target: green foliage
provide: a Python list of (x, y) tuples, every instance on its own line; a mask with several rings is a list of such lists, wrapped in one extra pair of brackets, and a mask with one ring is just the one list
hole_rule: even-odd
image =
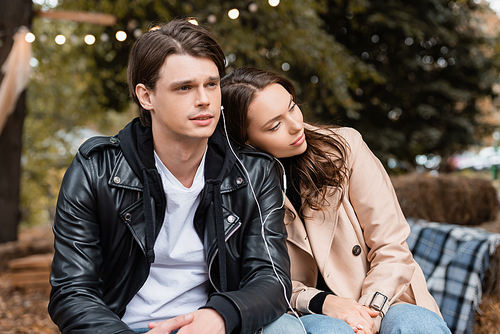
[[(486, 132), (489, 126), (478, 121), (480, 113), (477, 103), (481, 98), (493, 96), (492, 87), (498, 80), (499, 65), (497, 56), (490, 53), (499, 41), (495, 38), (489, 37), (482, 31), (487, 31), (484, 20), (492, 11), (483, 3), (477, 4), (473, 1), (424, 0), (411, 2), (399, 0), (385, 1), (355, 1), (340, 0), (328, 3), (327, 8), (321, 15), (331, 34), (354, 55), (374, 67), (383, 80), (376, 82), (362, 78), (352, 85), (351, 95), (355, 96), (354, 100), (363, 106), (355, 117), (338, 107), (337, 112), (347, 116), (347, 124), (359, 129), (371, 147), (384, 162), (390, 156), (413, 163), (415, 155), (433, 153), (446, 156), (473, 143), (479, 134)], [(328, 109), (322, 115), (325, 120), (331, 117)]]
[[(121, 91), (118, 98), (108, 96), (110, 88), (116, 87), (115, 82), (125, 82), (124, 78), (120, 78), (119, 73), (123, 72), (123, 67), (111, 69), (107, 68), (99, 69), (94, 52), (102, 53), (111, 47), (105, 44), (86, 45), (80, 37), (91, 31), (97, 34), (104, 29), (90, 25), (38, 19), (34, 21), (32, 30), (36, 33), (37, 39), (33, 46), (33, 57), (38, 60), (38, 65), (34, 67), (28, 93), (27, 103), (28, 113), (24, 124), (21, 189), (21, 224), (34, 224), (45, 223), (52, 220), (59, 187), (65, 170), (71, 161), (84, 134), (78, 131), (83, 125), (111, 135), (111, 130), (116, 131), (127, 121), (116, 117), (116, 110), (124, 110), (131, 107), (126, 101), (128, 97), (126, 91)], [(61, 46), (54, 43), (54, 37), (61, 33), (68, 37), (68, 42)], [(108, 108), (111, 103), (115, 103), (115, 109)], [(118, 126), (110, 122), (118, 122)], [(127, 116), (132, 117), (129, 112)]]
[[(238, 0), (234, 1), (194, 0), (63, 0), (57, 9), (110, 13), (117, 17), (117, 25), (110, 27), (63, 21), (35, 19), (33, 29), (38, 38), (33, 45), (34, 57), (40, 62), (34, 71), (29, 93), (23, 162), (23, 221), (28, 222), (51, 216), (62, 175), (75, 152), (72, 148), (74, 128), (84, 125), (106, 134), (113, 134), (137, 113), (136, 107), (131, 105), (126, 82), (126, 67), (129, 51), (138, 33), (145, 32), (150, 25), (177, 17), (193, 17), (216, 35), (227, 57), (227, 71), (246, 65), (272, 70), (294, 81), (306, 119), (352, 126), (361, 131), (369, 145), (384, 163), (389, 156), (412, 163), (415, 155), (432, 153), (445, 155), (472, 143), (478, 132), (485, 131), (486, 126), (478, 121), (477, 100), (493, 95), (491, 87), (497, 79), (499, 66), (496, 56), (499, 47), (497, 40), (486, 36), (482, 29), (482, 15), (490, 10), (472, 1), (425, 0), (413, 2), (398, 0), (379, 1), (371, 0), (284, 0), (276, 7), (271, 7), (266, 0)], [(57, 33), (64, 33), (69, 41), (62, 47), (52, 41)], [(83, 35), (92, 33), (98, 39), (94, 45), (84, 45)], [(128, 36), (126, 42), (118, 42), (113, 35), (118, 30), (124, 30)], [(229, 19), (227, 12), (236, 7), (241, 15), (235, 20)], [(48, 38), (42, 42), (41, 33)]]

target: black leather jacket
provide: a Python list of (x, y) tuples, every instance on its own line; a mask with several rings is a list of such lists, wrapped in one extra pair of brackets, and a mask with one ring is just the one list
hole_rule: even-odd
[[(50, 280), (52, 287), (48, 312), (63, 333), (133, 333), (129, 327), (120, 320), (128, 303), (145, 282), (154, 258), (153, 246), (164, 219), (166, 201), (161, 180), (155, 166), (151, 128), (144, 128), (136, 118), (114, 137), (93, 137), (81, 146), (63, 180), (58, 200), (54, 224), (55, 252)], [(282, 315), (287, 308), (282, 285), (274, 274), (261, 231), (261, 218), (248, 181), (251, 181), (264, 221), (264, 235), (277, 272), (286, 289), (286, 295), (290, 296), (289, 260), (286, 247), (286, 231), (283, 223), (284, 209), (280, 208), (283, 198), (273, 159), (264, 154), (245, 149), (234, 151), (248, 172), (249, 178), (229, 148), (228, 142), (218, 128), (209, 141), (205, 166), (205, 184), (194, 220), (195, 229), (203, 242), (212, 290), (205, 306), (217, 310), (226, 321), (226, 333), (251, 333)], [(220, 245), (224, 245), (225, 251), (219, 253)]]

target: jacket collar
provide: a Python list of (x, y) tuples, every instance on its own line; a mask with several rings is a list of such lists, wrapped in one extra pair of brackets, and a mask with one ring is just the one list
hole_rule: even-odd
[[(135, 118), (120, 131), (118, 135), (120, 142), (120, 146), (126, 160), (135, 174), (137, 178), (143, 182), (142, 169), (152, 170), (156, 170), (153, 149), (154, 151), (152, 132), (151, 128), (142, 126), (140, 122), (139, 118)], [(236, 162), (236, 158), (239, 154), (238, 147), (232, 143), (231, 148), (229, 146), (229, 142), (219, 125), (209, 139), (205, 167), (205, 177), (206, 181), (217, 182), (221, 182), (230, 172)]]
[(205, 167), (205, 177), (206, 181), (217, 182), (222, 183), (223, 179), (231, 172), (236, 162), (236, 157), (239, 153), (237, 146), (232, 144), (230, 148), (228, 139), (224, 134), (219, 126), (218, 126), (211, 137), (209, 139)]

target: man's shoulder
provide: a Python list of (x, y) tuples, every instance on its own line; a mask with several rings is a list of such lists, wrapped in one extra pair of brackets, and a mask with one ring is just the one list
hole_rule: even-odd
[(264, 163), (272, 163), (274, 162), (274, 158), (270, 154), (260, 151), (254, 150), (256, 149), (246, 148), (244, 147), (239, 149), (239, 152), (242, 158), (245, 159), (260, 161)]
[(114, 136), (95, 136), (88, 139), (79, 147), (79, 151), (84, 158), (88, 159), (91, 153), (98, 150), (109, 148), (119, 148), (120, 144), (119, 140), (116, 135)]

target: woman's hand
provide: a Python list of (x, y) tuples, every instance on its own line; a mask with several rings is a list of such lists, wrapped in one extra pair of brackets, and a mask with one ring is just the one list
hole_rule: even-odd
[(376, 333), (375, 323), (372, 318), (378, 316), (379, 312), (359, 304), (353, 299), (341, 297), (333, 295), (328, 295), (325, 300), (322, 308), (323, 314), (335, 318), (345, 321), (353, 330), (355, 333), (374, 334)]

